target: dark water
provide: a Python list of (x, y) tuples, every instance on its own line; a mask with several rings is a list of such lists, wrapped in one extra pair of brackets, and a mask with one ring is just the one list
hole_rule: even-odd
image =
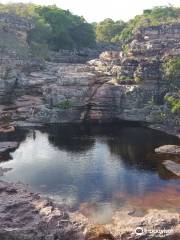
[(0, 167), (12, 168), (3, 179), (10, 181), (21, 181), (30, 185), (35, 190), (54, 198), (60, 203), (64, 203), (75, 209), (85, 202), (92, 203), (96, 202), (103, 203), (110, 203), (120, 195), (125, 194), (131, 197), (143, 197), (174, 186), (178, 186), (180, 181), (176, 179), (162, 167), (161, 160), (154, 153), (154, 148), (166, 144), (180, 144), (177, 138), (158, 131), (147, 129), (149, 128), (116, 125), (112, 126), (99, 126), (95, 125), (91, 126), (72, 126), (60, 127), (56, 126), (45, 129), (23, 131), (19, 129), (12, 138), (17, 139), (20, 143), (19, 148), (11, 154), (12, 160), (1, 162)]

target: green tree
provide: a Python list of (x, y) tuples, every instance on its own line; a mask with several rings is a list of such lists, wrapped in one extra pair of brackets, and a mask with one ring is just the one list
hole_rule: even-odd
[(125, 23), (122, 21), (113, 21), (113, 20), (108, 18), (101, 22), (96, 25), (96, 38), (98, 42), (115, 42), (119, 41), (119, 37), (122, 31), (125, 26)]
[(126, 26), (123, 30), (120, 36), (121, 41), (122, 40), (126, 40), (127, 41), (132, 39), (133, 35), (133, 33), (137, 28), (142, 27), (153, 26), (157, 26), (161, 24), (164, 24), (176, 22), (180, 22), (180, 7), (167, 6), (163, 6), (161, 7), (155, 7), (152, 9), (144, 10), (143, 14), (142, 15), (138, 15), (133, 19), (128, 22)]
[(7, 13), (12, 15), (16, 15), (31, 20), (35, 23), (35, 27), (28, 34), (28, 41), (29, 45), (37, 46), (42, 43), (44, 47), (47, 43), (48, 48), (54, 50), (79, 48), (91, 46), (95, 43), (95, 34), (93, 25), (86, 22), (84, 18), (76, 15), (73, 15), (70, 11), (66, 11), (55, 6), (56, 5), (48, 6), (40, 6), (33, 4), (27, 4), (19, 3), (17, 4), (8, 4), (6, 5), (0, 4), (0, 13)]

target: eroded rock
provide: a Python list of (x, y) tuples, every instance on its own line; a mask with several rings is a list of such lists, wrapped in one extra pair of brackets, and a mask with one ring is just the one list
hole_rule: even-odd
[(168, 170), (177, 176), (180, 177), (180, 164), (170, 160), (167, 160), (163, 162), (163, 164), (167, 170)]
[(85, 240), (99, 240), (103, 239), (108, 240), (113, 240), (115, 239), (111, 233), (104, 226), (100, 225), (96, 225), (92, 226), (88, 229), (86, 229), (85, 234)]
[(155, 152), (157, 153), (161, 153), (165, 154), (163, 153), (168, 154), (179, 155), (180, 157), (180, 146), (174, 145), (163, 145), (165, 146), (160, 146), (160, 147), (155, 149)]
[(52, 240), (58, 239), (63, 240), (70, 240), (68, 239), (78, 240), (82, 239), (82, 235), (81, 228), (74, 222), (69, 219), (68, 213), (65, 212), (53, 203), (48, 199), (43, 199), (37, 194), (35, 194), (27, 190), (27, 186), (19, 183), (17, 184), (11, 184), (0, 181), (0, 239), (5, 239), (12, 240), (16, 239), (21, 240), (40, 240), (42, 239), (47, 240), (51, 239)]

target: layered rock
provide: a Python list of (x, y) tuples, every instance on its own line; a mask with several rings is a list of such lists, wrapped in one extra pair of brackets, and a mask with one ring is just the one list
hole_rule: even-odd
[(155, 151), (156, 153), (165, 154), (179, 155), (180, 157), (180, 146), (174, 145), (162, 145), (164, 146), (160, 146), (160, 147), (155, 149)]
[(5, 103), (8, 98), (9, 107), (0, 107), (5, 112), (11, 112), (12, 121), (22, 125), (22, 122), (41, 122), (45, 123), (68, 122), (94, 121), (107, 121), (122, 120), (148, 122), (152, 124), (157, 123), (178, 126), (180, 119), (178, 114), (171, 113), (169, 104), (164, 99), (165, 95), (173, 93), (169, 91), (176, 91), (177, 87), (172, 89), (169, 82), (163, 77), (162, 70), (163, 57), (172, 56), (173, 52), (178, 53), (179, 45), (178, 39), (180, 36), (179, 24), (172, 24), (162, 26), (141, 28), (135, 33), (134, 40), (124, 47), (124, 52), (115, 51), (105, 52), (100, 55), (99, 59), (90, 60), (87, 64), (75, 64), (53, 63), (49, 62), (43, 63), (32, 64), (32, 60), (18, 65), (17, 63), (10, 66), (6, 63), (1, 64), (1, 69), (5, 66), (5, 70), (1, 71), (1, 92), (0, 97), (1, 103)]
[(48, 56), (50, 61), (53, 62), (60, 63), (64, 63), (77, 64), (81, 63), (83, 64), (92, 59), (98, 58), (101, 53), (105, 51), (111, 51), (115, 50), (116, 51), (120, 51), (121, 47), (120, 45), (114, 44), (96, 43), (96, 45), (90, 48), (85, 48), (70, 50), (65, 50), (61, 49), (57, 52), (49, 52)]

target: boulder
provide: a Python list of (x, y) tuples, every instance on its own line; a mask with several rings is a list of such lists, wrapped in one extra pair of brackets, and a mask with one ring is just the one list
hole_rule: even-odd
[(160, 147), (155, 149), (155, 152), (157, 153), (161, 153), (165, 154), (163, 153), (168, 154), (179, 155), (180, 157), (180, 146), (174, 145), (163, 145), (165, 146), (160, 146)]
[(6, 126), (0, 126), (0, 133), (7, 133), (14, 132), (15, 131), (15, 127), (13, 126), (8, 126), (10, 125)]
[(163, 162), (163, 164), (167, 170), (171, 172), (177, 176), (180, 177), (180, 164), (170, 160), (167, 160)]

